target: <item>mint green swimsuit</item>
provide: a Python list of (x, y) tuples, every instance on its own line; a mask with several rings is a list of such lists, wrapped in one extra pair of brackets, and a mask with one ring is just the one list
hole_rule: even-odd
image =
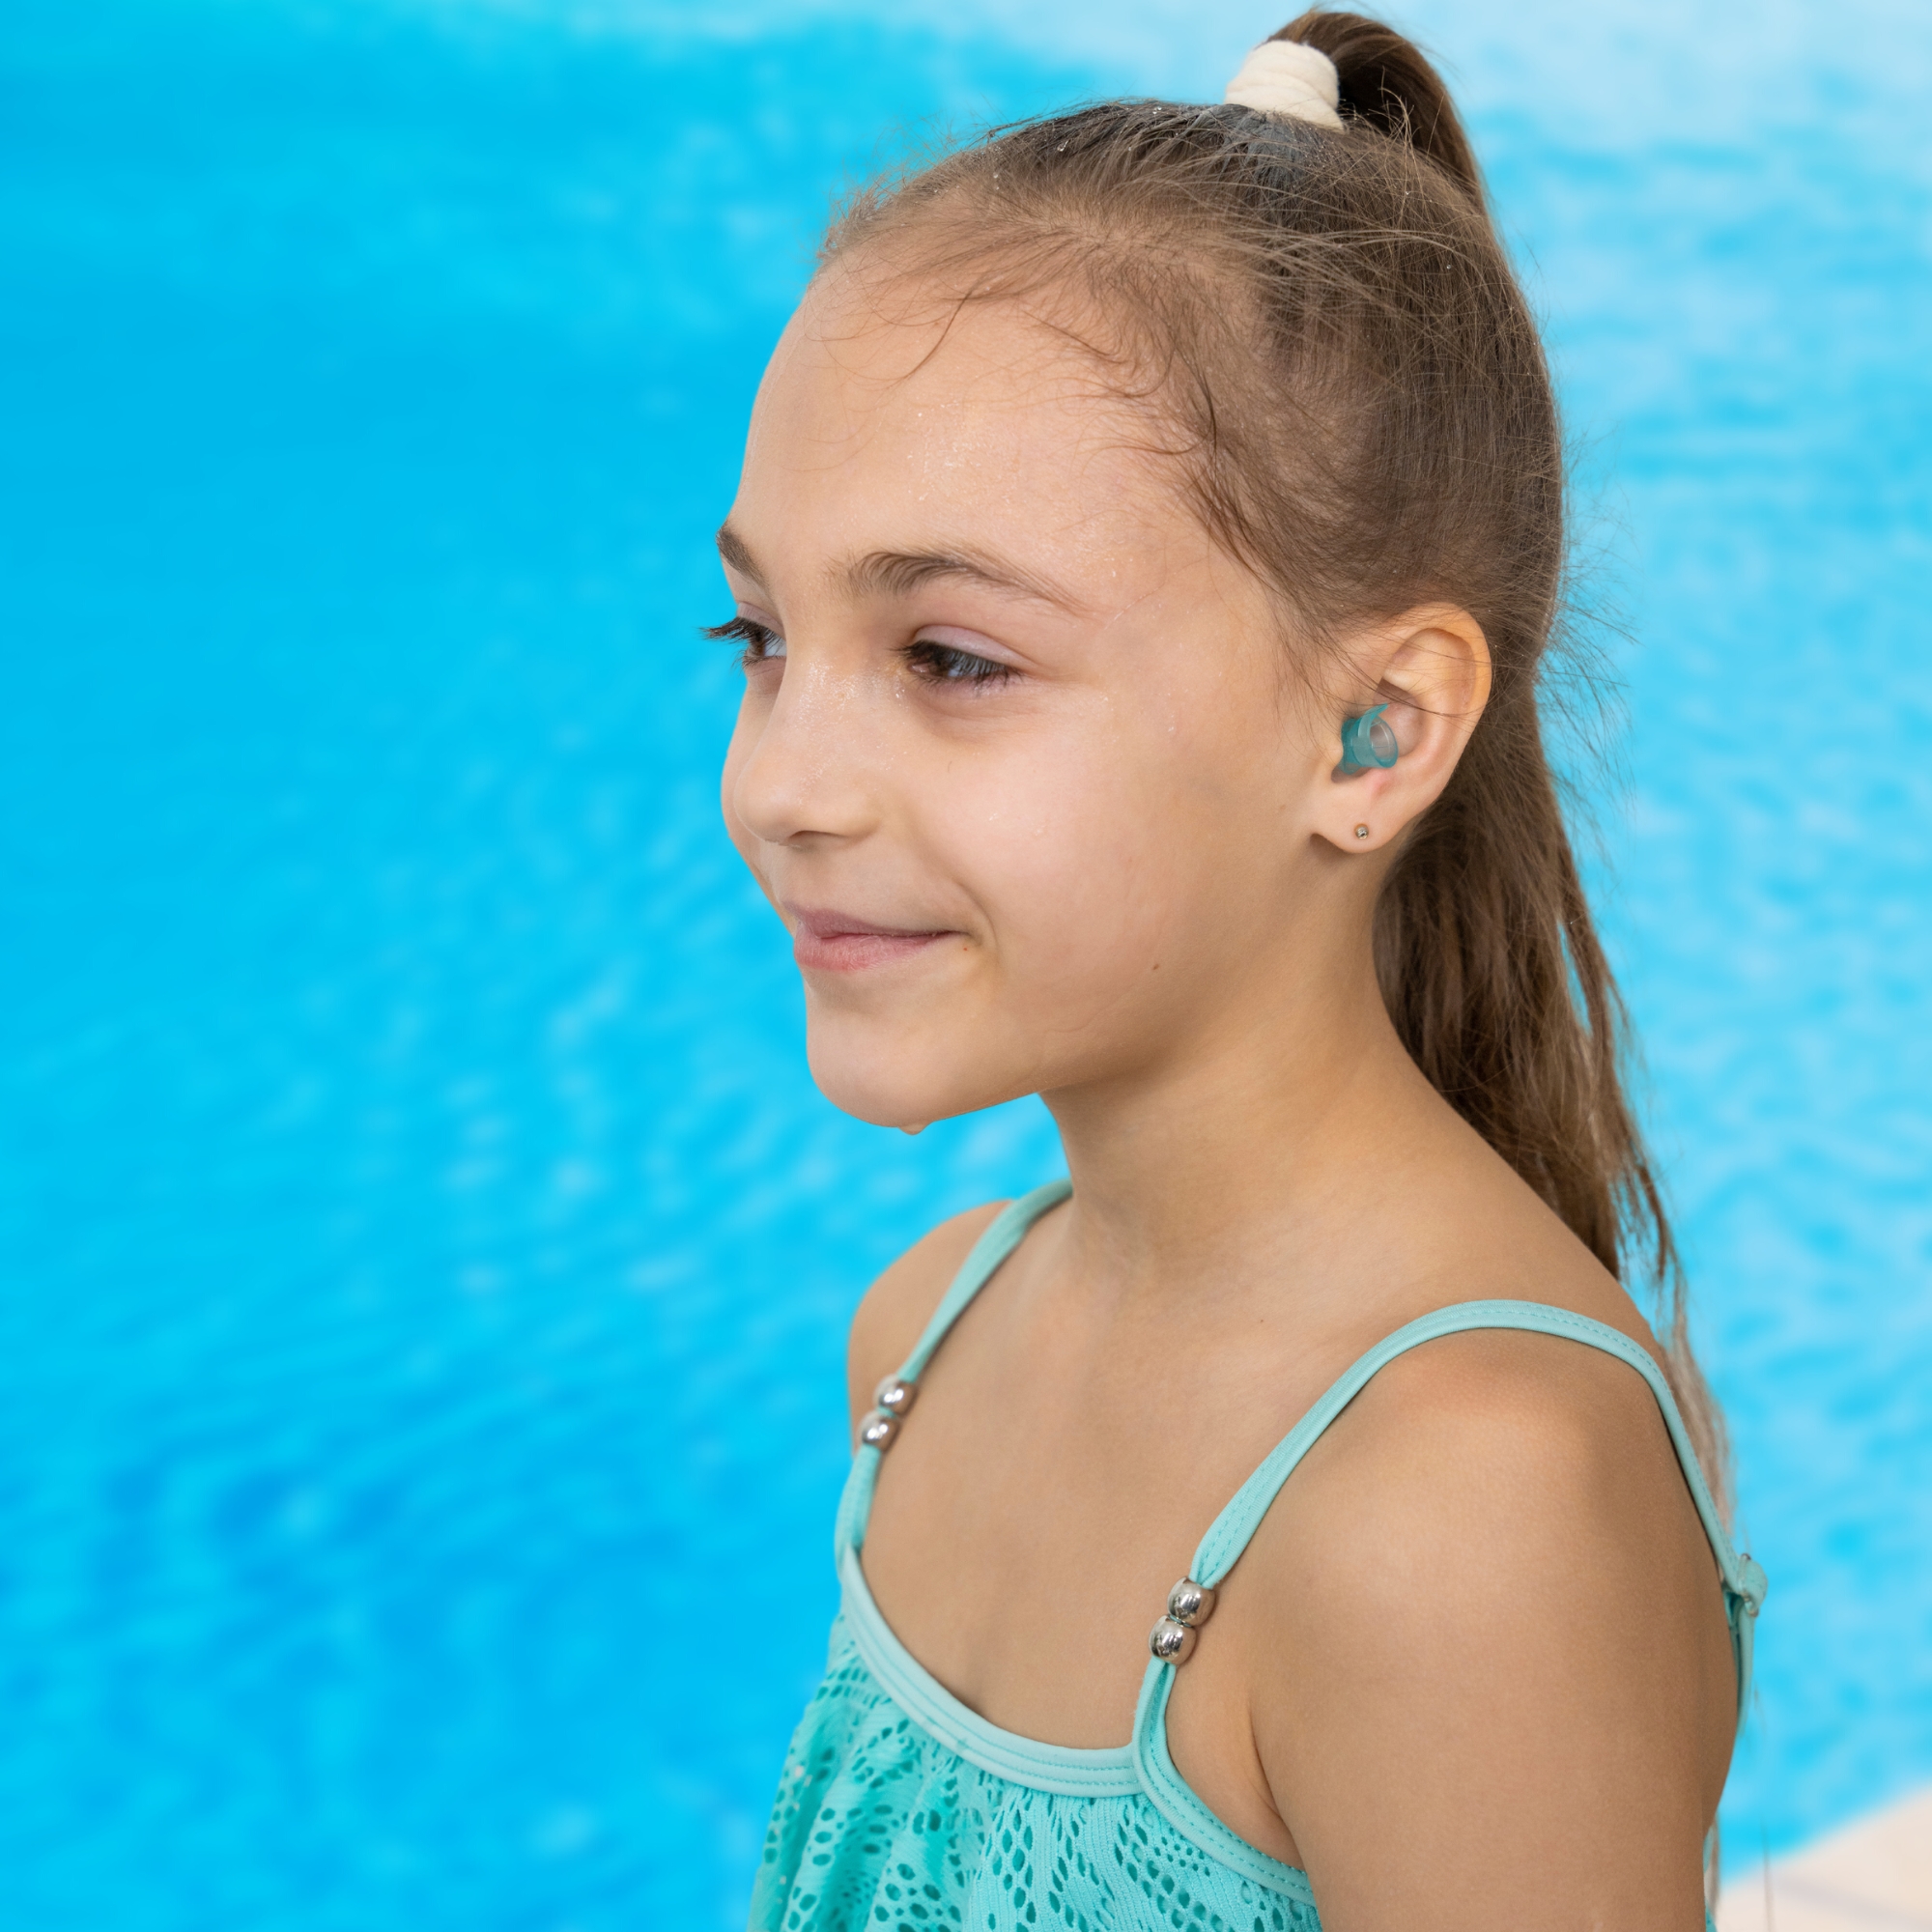
[[(1320, 1919), (1307, 1875), (1250, 1846), (1211, 1813), (1181, 1779), (1169, 1755), (1164, 1719), (1177, 1665), (1151, 1659), (1127, 1746), (1078, 1749), (1039, 1743), (991, 1725), (946, 1690), (901, 1645), (875, 1607), (859, 1560), (882, 1450), (860, 1448), (838, 1512), (834, 1549), (843, 1592), (824, 1678), (791, 1741), (749, 1916), (752, 1932), (1024, 1932), (1037, 1926), (1093, 1932), (1162, 1927), (1236, 1932), (1319, 1932)], [(1462, 1330), (1507, 1327), (1562, 1335), (1620, 1357), (1645, 1378), (1659, 1404), (1719, 1566), (1735, 1652), (1742, 1710), (1748, 1687), (1753, 1620), (1765, 1590), (1762, 1571), (1732, 1551), (1667, 1384), (1648, 1353), (1609, 1327), (1560, 1309), (1525, 1301), (1452, 1305), (1407, 1325), (1370, 1350), (1328, 1389), (1235, 1495), (1203, 1539), (1188, 1574), (1200, 1584), (1217, 1586), (1239, 1557), (1278, 1491), (1315, 1441), (1381, 1367), (1419, 1343)], [(898, 1378), (915, 1383), (951, 1325), (1038, 1217), (1071, 1191), (1064, 1180), (1037, 1190), (1004, 1209), (975, 1245)]]

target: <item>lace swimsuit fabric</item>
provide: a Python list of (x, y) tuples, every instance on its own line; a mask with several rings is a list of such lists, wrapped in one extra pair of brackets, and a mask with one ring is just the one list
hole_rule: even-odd
[[(993, 1726), (949, 1693), (900, 1644), (874, 1605), (859, 1560), (882, 1450), (858, 1451), (839, 1509), (834, 1546), (843, 1599), (833, 1628), (826, 1675), (791, 1740), (749, 1915), (752, 1932), (1029, 1932), (1036, 1927), (1119, 1932), (1159, 1927), (1204, 1932), (1318, 1932), (1321, 1922), (1307, 1875), (1250, 1846), (1208, 1809), (1179, 1776), (1169, 1754), (1164, 1718), (1177, 1665), (1150, 1659), (1128, 1745), (1104, 1750), (1049, 1746)], [(1732, 1551), (1668, 1387), (1649, 1354), (1609, 1327), (1544, 1304), (1490, 1300), (1442, 1309), (1386, 1338), (1338, 1379), (1243, 1486), (1205, 1536), (1188, 1575), (1212, 1588), (1232, 1570), (1282, 1484), (1328, 1425), (1381, 1366), (1419, 1343), (1465, 1329), (1515, 1328), (1562, 1335), (1619, 1356), (1645, 1378), (1658, 1401), (1720, 1569), (1738, 1670), (1741, 1712), (1747, 1694), (1753, 1622), (1765, 1586), (1757, 1565)], [(1059, 1181), (1016, 1201), (989, 1226), (952, 1285), (898, 1379), (915, 1383), (952, 1323), (1039, 1216), (1070, 1192)]]

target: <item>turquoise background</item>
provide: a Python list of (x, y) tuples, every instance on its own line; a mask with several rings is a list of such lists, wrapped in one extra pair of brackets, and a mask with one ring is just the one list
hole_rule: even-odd
[[(445, 0), (12, 0), (0, 21), (0, 1923), (25, 1931), (554, 1932), (738, 1923), (766, 1803), (830, 1615), (842, 1321), (871, 1271), (938, 1215), (1052, 1172), (1053, 1137), (1032, 1103), (904, 1139), (843, 1121), (809, 1086), (788, 954), (724, 845), (712, 798), (735, 678), (694, 629), (724, 611), (709, 551), (758, 367), (799, 287), (828, 196), (916, 133), (1125, 89), (1207, 99), (1275, 17), (1237, 4), (678, 6)], [(1445, 0), (1401, 16), (1453, 65), (1557, 354), (1587, 500), (1584, 585), (1627, 723), (1577, 775), (1599, 808), (1605, 914), (1649, 1052), (1656, 1123), (1690, 1242), (1704, 1351), (1736, 1431), (1747, 1538), (1773, 1575), (1756, 1717), (1726, 1810), (1733, 1861), (1789, 1844), (1932, 1775), (1931, 710), (1924, 674), (1932, 349), (1932, 24), (1903, 4), (1834, 8), (1829, 48), (1798, 5), (1605, 6), (1585, 21)]]

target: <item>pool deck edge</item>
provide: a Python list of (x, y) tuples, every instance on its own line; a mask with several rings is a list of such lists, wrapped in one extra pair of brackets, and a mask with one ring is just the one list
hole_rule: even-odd
[(1800, 1852), (1736, 1873), (1723, 1887), (1717, 1914), (1718, 1932), (1932, 1932), (1932, 1787), (1925, 1787), (1824, 1837)]

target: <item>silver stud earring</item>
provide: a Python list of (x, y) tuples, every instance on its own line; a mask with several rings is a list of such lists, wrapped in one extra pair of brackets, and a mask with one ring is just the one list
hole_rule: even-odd
[(1354, 828), (1354, 837), (1359, 840), (1367, 839), (1370, 836), (1370, 827), (1364, 823)]

